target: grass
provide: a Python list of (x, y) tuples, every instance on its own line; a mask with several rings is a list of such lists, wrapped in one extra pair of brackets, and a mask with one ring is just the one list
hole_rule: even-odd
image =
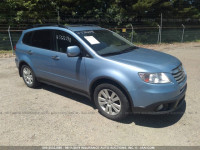
[[(200, 42), (200, 40), (194, 40), (196, 41), (191, 41), (177, 42), (173, 42), (165, 43), (167, 42), (162, 42), (161, 45), (164, 44), (180, 44), (189, 43), (196, 42), (196, 43)], [(160, 45), (160, 43), (152, 44), (143, 43), (139, 42), (133, 42), (134, 45), (140, 45), (138, 46), (143, 45)]]
[(195, 42), (200, 42), (200, 40), (195, 40)]
[(0, 50), (0, 54), (12, 54), (12, 50)]
[(13, 54), (12, 50), (0, 50), (0, 58), (6, 58), (14, 56), (13, 55)]

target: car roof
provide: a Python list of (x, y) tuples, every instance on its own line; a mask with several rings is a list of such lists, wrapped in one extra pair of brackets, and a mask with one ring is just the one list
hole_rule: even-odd
[(79, 31), (92, 30), (98, 30), (103, 29), (101, 27), (94, 25), (68, 25), (66, 26), (69, 30), (74, 31)]
[(73, 32), (80, 31), (96, 30), (100, 30), (104, 29), (100, 27), (95, 25), (33, 25), (32, 27), (28, 28), (29, 29), (25, 31), (27, 31), (41, 29), (52, 29), (59, 28), (63, 28), (73, 31)]

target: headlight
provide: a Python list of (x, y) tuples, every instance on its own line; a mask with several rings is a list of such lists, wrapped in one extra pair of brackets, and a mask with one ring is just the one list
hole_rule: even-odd
[(170, 81), (168, 77), (167, 77), (165, 73), (139, 73), (140, 78), (144, 81), (148, 83), (154, 83), (152, 84), (157, 83), (169, 83)]

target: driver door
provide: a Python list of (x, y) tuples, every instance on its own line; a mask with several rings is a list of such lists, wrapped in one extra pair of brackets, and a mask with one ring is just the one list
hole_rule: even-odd
[(53, 65), (52, 72), (54, 76), (54, 81), (59, 84), (65, 87), (75, 89), (83, 90), (86, 88), (86, 84), (85, 65), (85, 58), (80, 56), (76, 57), (68, 57), (66, 53), (67, 47), (70, 46), (79, 46), (80, 50), (81, 48), (79, 44), (79, 43), (73, 36), (66, 32), (58, 30), (55, 30), (54, 36), (54, 40), (55, 46), (56, 51), (52, 57), (53, 61)]

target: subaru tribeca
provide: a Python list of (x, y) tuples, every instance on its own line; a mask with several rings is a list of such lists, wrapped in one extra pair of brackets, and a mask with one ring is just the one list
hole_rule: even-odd
[(77, 93), (82, 94), (90, 98), (95, 104), (101, 114), (106, 117), (113, 120), (119, 120), (123, 118), (130, 112), (137, 113), (153, 113), (157, 114), (167, 113), (175, 110), (183, 103), (187, 86), (186, 82), (187, 76), (182, 64), (178, 59), (168, 54), (149, 49), (141, 48), (134, 45), (116, 33), (97, 26), (86, 26), (82, 25), (76, 26), (66, 26), (57, 25), (51, 26), (34, 27), (23, 32), (15, 47), (16, 57), (15, 61), (19, 71), (19, 75), (21, 76), (28, 87), (33, 88), (37, 86), (39, 82), (45, 83)]

